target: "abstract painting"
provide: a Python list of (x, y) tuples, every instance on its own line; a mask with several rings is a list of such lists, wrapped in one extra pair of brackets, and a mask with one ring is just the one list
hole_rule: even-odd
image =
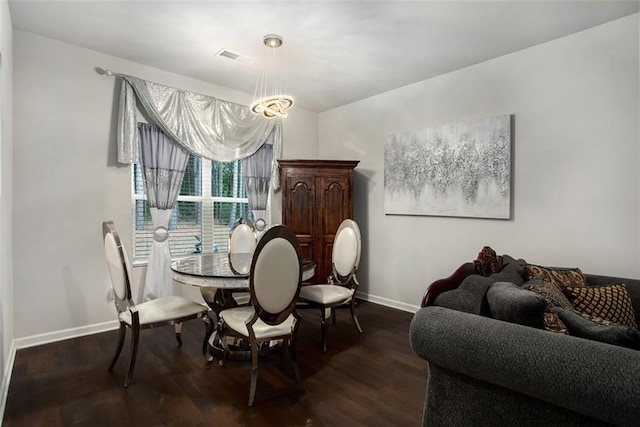
[(384, 187), (385, 191), (385, 214), (423, 215), (510, 219), (511, 175), (511, 115), (501, 115), (435, 127), (420, 131), (398, 132), (387, 136), (385, 143)]

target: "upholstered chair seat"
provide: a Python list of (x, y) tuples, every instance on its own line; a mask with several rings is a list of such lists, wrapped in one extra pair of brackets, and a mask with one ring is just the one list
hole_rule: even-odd
[[(255, 312), (252, 306), (246, 306), (233, 309), (225, 310), (221, 312), (221, 317), (227, 326), (246, 337), (249, 337), (249, 332), (246, 325), (247, 321), (251, 319)], [(291, 334), (295, 319), (293, 315), (289, 315), (287, 319), (280, 324), (272, 326), (267, 324), (259, 318), (253, 326), (253, 329), (256, 339), (261, 340), (268, 339), (279, 336)]]
[(332, 305), (336, 304), (339, 305), (348, 303), (353, 296), (354, 290), (346, 287), (337, 285), (330, 286), (324, 285), (314, 285), (304, 286), (301, 290), (300, 297), (322, 304), (328, 305)]
[[(169, 322), (177, 319), (191, 316), (195, 313), (198, 313), (207, 310), (207, 307), (201, 304), (183, 297), (175, 296), (169, 296), (158, 299), (148, 301), (136, 305), (139, 315), (139, 321), (141, 327), (146, 325)], [(130, 311), (126, 311), (119, 314), (119, 320), (130, 326), (132, 325), (132, 317)]]

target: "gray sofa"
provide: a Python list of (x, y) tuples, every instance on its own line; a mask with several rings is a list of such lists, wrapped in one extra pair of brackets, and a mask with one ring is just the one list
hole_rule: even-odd
[[(506, 265), (483, 271), (483, 265), (476, 260), (472, 267), (468, 264), (462, 266), (449, 278), (433, 283), (446, 282), (438, 295), (425, 295), (424, 306), (415, 315), (411, 323), (410, 338), (413, 351), (428, 362), (428, 379), (422, 424), (432, 426), (549, 426), (567, 425), (578, 426), (607, 425), (640, 426), (640, 350), (557, 333), (492, 318), (490, 313), (475, 313), (438, 305), (438, 299), (444, 300), (446, 305), (456, 305), (455, 299), (443, 297), (453, 292), (471, 274), (503, 281), (505, 273), (496, 273)], [(640, 320), (640, 280), (586, 275), (590, 287), (622, 282), (626, 284), (634, 306), (636, 319)], [(486, 298), (482, 298), (482, 307), (486, 307)]]

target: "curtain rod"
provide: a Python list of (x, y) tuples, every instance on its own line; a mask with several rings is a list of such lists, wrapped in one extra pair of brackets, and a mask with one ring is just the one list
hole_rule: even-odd
[(112, 70), (108, 69), (106, 69), (106, 70), (99, 67), (96, 67), (96, 71), (100, 74), (105, 75), (111, 77), (123, 77), (126, 75), (119, 73), (113, 72)]

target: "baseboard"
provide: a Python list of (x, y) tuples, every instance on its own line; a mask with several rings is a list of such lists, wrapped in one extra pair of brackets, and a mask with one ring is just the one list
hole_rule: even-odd
[(3, 422), (5, 409), (6, 405), (6, 401), (8, 396), (8, 392), (12, 370), (14, 365), (15, 357), (16, 352), (15, 341), (12, 342), (9, 349), (9, 354), (4, 368), (4, 372), (1, 385), (0, 394), (1, 392), (0, 409), (0, 426)]
[(393, 308), (404, 311), (413, 313), (417, 312), (421, 307), (417, 305), (412, 305), (378, 296), (372, 295), (362, 292), (357, 292), (357, 298), (377, 304)]
[(118, 328), (119, 322), (116, 320), (90, 325), (46, 333), (15, 339), (14, 341), (16, 350), (40, 345), (64, 340), (113, 330)]

